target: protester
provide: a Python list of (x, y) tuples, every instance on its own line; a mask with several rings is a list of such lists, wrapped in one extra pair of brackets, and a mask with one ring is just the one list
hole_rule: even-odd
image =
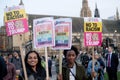
[(46, 65), (45, 60), (42, 55), (41, 60), (41, 65), (44, 66), (42, 67), (46, 69)]
[(76, 58), (79, 53), (76, 47), (72, 46), (71, 49), (67, 50), (64, 50), (64, 53), (65, 59), (63, 63), (62, 70), (62, 75), (59, 74), (58, 76), (58, 80), (86, 80), (87, 78), (85, 71), (85, 68), (81, 65), (77, 63), (75, 59), (76, 59)]
[(88, 66), (88, 62), (90, 61), (89, 55), (88, 57), (88, 53), (82, 53), (83, 55), (81, 57), (82, 64), (85, 68), (85, 70)]
[(7, 67), (7, 75), (2, 79), (5, 80), (15, 80), (16, 74), (16, 72), (15, 65), (9, 62), (8, 59), (9, 59), (8, 56), (3, 56), (4, 59), (6, 63)]
[(25, 57), (25, 62), (26, 68), (28, 79), (29, 80), (45, 80), (46, 76), (46, 71), (45, 70), (41, 64), (41, 59), (39, 55), (36, 51), (31, 51), (27, 53)]
[(55, 62), (56, 73), (59, 74), (59, 58), (57, 56)]
[(96, 60), (100, 57), (98, 57), (98, 53), (95, 53), (94, 56), (94, 71), (93, 69), (93, 65), (92, 67), (93, 63), (93, 60), (89, 61), (87, 70), (87, 74), (89, 78), (89, 80), (93, 80), (91, 79), (94, 78), (94, 80), (101, 80), (97, 77), (99, 77), (100, 63)]
[(106, 72), (107, 70), (109, 80), (117, 80), (117, 69), (119, 62), (118, 57), (116, 53), (113, 53), (113, 47), (111, 46), (108, 47), (108, 52), (106, 56)]
[(0, 80), (3, 80), (3, 77), (7, 75), (7, 69), (6, 64), (3, 58), (0, 56)]
[(103, 60), (101, 55), (99, 53), (98, 55), (98, 59), (97, 60), (100, 64), (100, 68), (98, 72), (99, 74), (98, 80), (104, 80), (104, 74), (105, 64)]
[(18, 53), (16, 52), (13, 53), (13, 59), (12, 57), (11, 62), (15, 65), (16, 71), (17, 74), (18, 72), (20, 76), (21, 75), (22, 69), (22, 62), (20, 57)]
[(48, 64), (49, 76), (52, 77), (52, 71), (51, 73), (52, 65), (52, 61), (50, 57), (48, 57)]
[(10, 62), (11, 64), (12, 60), (13, 55), (9, 53), (8, 56), (8, 62)]

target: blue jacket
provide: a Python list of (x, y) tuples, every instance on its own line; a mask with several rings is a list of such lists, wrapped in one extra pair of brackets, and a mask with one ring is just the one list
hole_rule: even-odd
[[(96, 60), (94, 64), (94, 70), (97, 74), (97, 75), (94, 79), (94, 80), (98, 80), (98, 72), (100, 68), (100, 63)], [(92, 59), (88, 64), (87, 72), (88, 76), (91, 76), (92, 68)]]

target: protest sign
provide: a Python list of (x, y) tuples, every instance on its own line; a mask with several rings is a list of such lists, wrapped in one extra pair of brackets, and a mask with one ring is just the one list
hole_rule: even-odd
[(28, 23), (26, 15), (24, 8), (24, 6), (22, 5), (18, 5), (20, 6), (16, 6), (5, 8), (5, 14), (4, 12), (5, 19), (4, 17), (6, 28), (7, 36), (10, 36), (15, 34), (19, 34), (23, 33), (28, 32)]
[(84, 19), (84, 42), (85, 46), (100, 46), (102, 43), (102, 20), (100, 18), (96, 18), (86, 17)]
[[(34, 40), (34, 48), (39, 48), (44, 47), (45, 49), (45, 62), (48, 63), (48, 56), (47, 47), (52, 46), (54, 46), (55, 42), (54, 38), (55, 40), (55, 35), (54, 31), (55, 33), (54, 26), (54, 22), (53, 17), (45, 17), (47, 18), (43, 18), (35, 19), (33, 22), (33, 26)], [(50, 79), (49, 78), (49, 74), (47, 73), (49, 73), (48, 68), (48, 64), (46, 64), (46, 80)]]
[[(26, 15), (24, 8), (24, 6), (22, 5), (17, 6), (9, 7), (5, 8), (5, 10), (4, 17), (5, 15), (4, 19), (6, 27), (7, 36), (9, 36), (23, 33), (28, 32), (28, 23)], [(27, 76), (26, 67), (25, 66), (23, 54), (25, 54), (25, 53), (22, 48), (22, 42), (20, 42), (21, 46), (20, 44), (20, 51), (22, 62), (23, 69), (24, 73), (25, 80), (28, 80)]]
[(102, 20), (99, 18), (84, 18), (84, 32), (102, 32)]
[[(94, 58), (94, 46), (100, 46), (102, 42), (102, 20), (99, 18), (85, 17), (84, 20), (84, 42), (85, 46), (93, 46), (92, 49), (92, 72), (94, 72), (94, 63), (95, 65)], [(92, 80), (94, 80), (94, 77), (92, 77)]]
[(84, 37), (85, 43), (84, 41), (85, 45), (86, 46), (100, 46), (102, 42), (102, 33), (100, 32), (86, 32), (84, 33)]
[(70, 18), (58, 18), (60, 19), (56, 19), (55, 22), (55, 47), (54, 45), (53, 49), (70, 49), (71, 48), (72, 38), (72, 19)]
[(45, 18), (35, 19), (33, 22), (33, 26), (34, 40), (34, 47), (37, 48), (50, 46), (54, 46), (55, 43), (54, 38), (54, 21), (52, 17), (49, 17)]

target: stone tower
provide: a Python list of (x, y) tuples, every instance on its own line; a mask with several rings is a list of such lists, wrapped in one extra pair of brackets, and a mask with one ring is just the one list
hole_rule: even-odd
[(90, 8), (88, 6), (88, 0), (83, 0), (82, 3), (82, 7), (80, 17), (92, 17)]
[(99, 11), (97, 7), (97, 3), (96, 5), (95, 11), (94, 16), (95, 17), (100, 17)]

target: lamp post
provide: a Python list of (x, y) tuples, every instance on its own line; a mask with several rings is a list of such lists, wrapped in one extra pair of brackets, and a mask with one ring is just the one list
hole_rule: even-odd
[(116, 37), (117, 30), (114, 30), (113, 39), (114, 43), (114, 47), (117, 47), (117, 35)]
[(29, 38), (30, 46), (31, 50), (33, 50), (33, 43), (32, 45), (33, 37), (32, 39), (33, 35), (32, 27), (33, 26), (29, 25), (30, 34)]
[(33, 26), (29, 25), (29, 29), (30, 33), (29, 40), (32, 40), (32, 29), (31, 31), (32, 27)]

